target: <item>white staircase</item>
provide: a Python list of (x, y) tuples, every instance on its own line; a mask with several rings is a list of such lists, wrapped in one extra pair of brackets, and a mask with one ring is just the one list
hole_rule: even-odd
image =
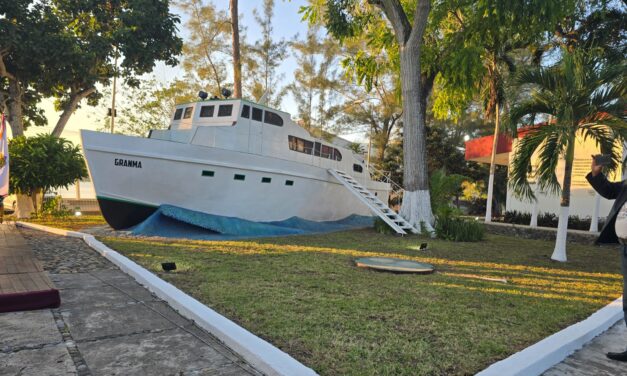
[(408, 232), (416, 234), (420, 232), (397, 213), (391, 209), (376, 196), (369, 191), (359, 183), (350, 175), (342, 171), (331, 169), (327, 171), (332, 175), (350, 191), (355, 196), (368, 207), (380, 218), (384, 221), (394, 230), (399, 234), (404, 235)]

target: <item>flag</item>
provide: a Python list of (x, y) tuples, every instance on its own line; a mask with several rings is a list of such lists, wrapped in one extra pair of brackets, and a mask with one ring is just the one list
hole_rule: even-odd
[(9, 193), (9, 158), (5, 116), (2, 113), (0, 124), (0, 196), (7, 196)]

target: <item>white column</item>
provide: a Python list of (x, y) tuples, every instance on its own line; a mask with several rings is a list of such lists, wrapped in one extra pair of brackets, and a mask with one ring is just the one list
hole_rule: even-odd
[(597, 193), (595, 193), (595, 194), (593, 213), (591, 218), (591, 222), (589, 231), (592, 232), (598, 232), (598, 227), (599, 211), (601, 199), (601, 196)]

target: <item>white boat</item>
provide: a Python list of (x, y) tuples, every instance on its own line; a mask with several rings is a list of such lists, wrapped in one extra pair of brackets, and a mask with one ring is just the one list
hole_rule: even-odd
[[(147, 138), (104, 133), (85, 130), (81, 131), (83, 149), (102, 213), (107, 222), (115, 229), (128, 228), (141, 222), (150, 215), (161, 205), (166, 204), (206, 213), (263, 222), (284, 220), (294, 216), (313, 221), (330, 221), (342, 219), (352, 214), (373, 215), (372, 206), (367, 200), (387, 202), (390, 184), (372, 180), (362, 158), (348, 148), (348, 143), (337, 138), (333, 141), (317, 138), (293, 121), (288, 113), (242, 99), (213, 99), (194, 102), (175, 106), (169, 128), (165, 130), (152, 130)], [(369, 193), (355, 193), (354, 186), (365, 188)], [(368, 200), (360, 196), (369, 195)]]

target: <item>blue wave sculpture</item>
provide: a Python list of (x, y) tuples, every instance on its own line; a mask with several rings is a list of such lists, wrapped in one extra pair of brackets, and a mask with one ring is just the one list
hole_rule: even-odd
[(329, 232), (346, 230), (358, 228), (373, 227), (374, 217), (352, 215), (340, 220), (322, 222), (306, 220), (298, 217), (292, 217), (282, 221), (266, 222), (256, 222), (234, 217), (214, 215), (169, 205), (161, 205), (158, 210), (145, 220), (131, 229), (132, 235), (184, 238), (203, 240), (227, 240), (262, 237), (267, 237)]

